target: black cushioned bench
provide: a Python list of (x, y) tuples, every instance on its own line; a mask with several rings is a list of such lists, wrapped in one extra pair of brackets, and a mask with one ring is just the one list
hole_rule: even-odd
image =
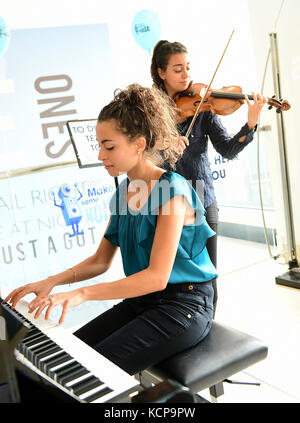
[(264, 359), (268, 353), (268, 347), (262, 342), (252, 336), (213, 320), (212, 329), (205, 339), (195, 346), (181, 353), (177, 354), (153, 367), (146, 370), (141, 373), (141, 378), (153, 383), (169, 379), (186, 387), (191, 394), (196, 397), (199, 392), (207, 388), (210, 388), (210, 394), (216, 398), (224, 393), (223, 388), (223, 381), (229, 377)]

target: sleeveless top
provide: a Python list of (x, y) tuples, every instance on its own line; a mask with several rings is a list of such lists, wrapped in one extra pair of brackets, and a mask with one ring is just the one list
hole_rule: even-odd
[(182, 232), (170, 278), (168, 283), (199, 282), (206, 282), (218, 276), (208, 254), (206, 247), (207, 239), (216, 234), (208, 225), (205, 218), (206, 212), (195, 191), (189, 183), (180, 175), (171, 171), (166, 171), (155, 183), (146, 203), (138, 211), (130, 209), (127, 203), (127, 191), (129, 182), (128, 178), (122, 181), (110, 201), (111, 220), (104, 237), (113, 244), (120, 247), (125, 276), (129, 276), (147, 268), (149, 264), (159, 207), (166, 203), (175, 196), (183, 196), (195, 211), (195, 219), (194, 223), (183, 226)]

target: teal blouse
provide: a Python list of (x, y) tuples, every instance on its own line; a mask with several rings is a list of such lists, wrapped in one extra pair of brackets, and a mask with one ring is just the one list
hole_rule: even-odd
[(175, 196), (184, 196), (195, 211), (195, 223), (184, 225), (170, 278), (168, 283), (199, 282), (208, 281), (218, 276), (208, 254), (206, 247), (207, 239), (216, 234), (208, 225), (205, 218), (205, 210), (195, 191), (186, 179), (174, 172), (168, 171), (163, 173), (153, 187), (147, 202), (137, 211), (130, 209), (127, 203), (127, 190), (129, 182), (128, 178), (122, 181), (110, 201), (111, 222), (104, 236), (113, 244), (120, 247), (125, 276), (129, 276), (147, 268), (149, 264), (159, 207)]

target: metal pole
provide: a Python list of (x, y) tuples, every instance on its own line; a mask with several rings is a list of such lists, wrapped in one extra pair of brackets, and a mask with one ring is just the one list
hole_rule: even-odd
[[(281, 276), (276, 277), (276, 283), (294, 287), (300, 288), (300, 277), (298, 278), (297, 273), (299, 270), (296, 252), (296, 246), (292, 205), (290, 187), (290, 182), (288, 168), (288, 163), (283, 117), (282, 113), (280, 111), (276, 115), (277, 119), (278, 143), (279, 147), (280, 159), (281, 175), (285, 220), (286, 226), (287, 246), (289, 258), (289, 262), (288, 262), (290, 271)], [(281, 99), (280, 75), (278, 54), (277, 39), (277, 33), (270, 33), (270, 46), (272, 63), (273, 79), (274, 88), (276, 96)]]

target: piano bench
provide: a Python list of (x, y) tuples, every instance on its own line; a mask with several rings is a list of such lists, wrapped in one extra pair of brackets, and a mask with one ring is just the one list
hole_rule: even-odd
[(146, 381), (152, 383), (168, 379), (177, 383), (188, 389), (188, 391), (193, 397), (196, 403), (199, 397), (197, 393), (209, 387), (211, 396), (216, 398), (224, 393), (223, 386), (224, 380), (233, 375), (266, 358), (268, 352), (268, 348), (264, 343), (250, 335), (224, 325), (218, 322), (214, 321), (210, 332), (204, 340), (200, 342), (195, 346), (173, 356), (148, 369), (141, 372), (141, 382)]

